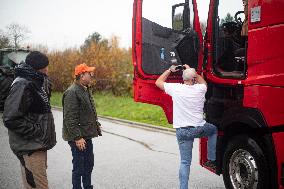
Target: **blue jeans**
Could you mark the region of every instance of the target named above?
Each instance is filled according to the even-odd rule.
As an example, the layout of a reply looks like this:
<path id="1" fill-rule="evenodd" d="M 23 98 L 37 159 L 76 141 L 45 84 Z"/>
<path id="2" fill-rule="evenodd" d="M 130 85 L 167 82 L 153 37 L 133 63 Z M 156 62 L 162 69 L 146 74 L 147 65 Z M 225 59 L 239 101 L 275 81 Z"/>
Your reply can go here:
<path id="1" fill-rule="evenodd" d="M 209 123 L 205 123 L 204 126 L 192 127 L 188 126 L 190 127 L 177 128 L 176 131 L 176 135 L 179 147 L 181 160 L 180 164 L 179 177 L 180 185 L 180 189 L 188 189 L 188 181 L 190 172 L 190 168 L 192 157 L 192 151 L 194 139 L 208 136 L 207 151 L 207 155 L 208 159 L 212 161 L 216 160 L 216 153 L 217 131 L 217 127 Z"/>
<path id="2" fill-rule="evenodd" d="M 87 139 L 86 142 L 86 149 L 82 151 L 79 150 L 76 145 L 74 141 L 70 141 L 68 142 L 71 148 L 73 158 L 72 163 L 73 163 L 72 178 L 73 189 L 81 189 L 81 177 L 82 179 L 84 189 L 92 189 L 93 187 L 91 184 L 91 176 L 94 164 L 93 144 L 91 139 Z"/>

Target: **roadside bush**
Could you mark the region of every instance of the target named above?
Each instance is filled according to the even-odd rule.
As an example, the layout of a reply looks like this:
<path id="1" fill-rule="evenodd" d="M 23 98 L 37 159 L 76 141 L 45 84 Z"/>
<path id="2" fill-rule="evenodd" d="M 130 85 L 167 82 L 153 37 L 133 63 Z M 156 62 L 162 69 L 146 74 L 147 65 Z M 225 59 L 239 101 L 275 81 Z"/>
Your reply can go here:
<path id="1" fill-rule="evenodd" d="M 93 33 L 95 34 L 89 36 L 81 47 L 80 49 L 75 48 L 71 49 L 67 49 L 63 51 L 55 51 L 48 53 L 48 55 L 50 62 L 49 71 L 49 75 L 53 83 L 53 90 L 58 91 L 62 91 L 66 90 L 68 86 L 72 83 L 74 79 L 73 75 L 75 66 L 81 63 L 85 63 L 90 66 L 96 66 L 95 74 L 95 78 L 94 85 L 93 89 L 97 91 L 111 91 L 115 95 L 127 95 L 131 94 L 131 88 L 133 75 L 132 72 L 131 53 L 131 49 L 120 48 L 118 38 L 114 36 L 109 40 L 103 38 L 97 33 Z"/>

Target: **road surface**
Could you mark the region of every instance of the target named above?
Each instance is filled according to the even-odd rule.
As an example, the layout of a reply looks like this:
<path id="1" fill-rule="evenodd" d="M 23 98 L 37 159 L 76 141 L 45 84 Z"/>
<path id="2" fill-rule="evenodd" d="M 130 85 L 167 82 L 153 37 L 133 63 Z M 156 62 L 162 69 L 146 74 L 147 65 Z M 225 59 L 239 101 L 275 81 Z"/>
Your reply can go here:
<path id="1" fill-rule="evenodd" d="M 131 127 L 105 120 L 101 120 L 104 136 L 94 139 L 95 164 L 92 179 L 95 189 L 178 189 L 178 184 L 179 154 L 177 142 L 174 134 L 161 133 L 154 130 L 147 130 Z M 61 136 L 62 122 L 62 112 L 57 110 L 53 110 L 55 120 L 57 136 L 57 144 L 52 150 L 48 151 L 48 175 L 49 185 L 51 189 L 72 189 L 71 181 L 72 163 L 71 151 L 67 142 L 63 141 Z M 2 117 L 0 113 L 1 118 L 0 125 L 0 143 L 1 147 L 0 160 L 0 189 L 17 189 L 21 187 L 20 163 L 10 149 L 8 141 L 7 129 L 3 126 Z M 198 140 L 195 140 L 193 152 L 193 161 L 191 167 L 191 173 L 189 183 L 190 189 L 224 189 L 222 177 L 216 175 L 201 167 L 198 163 L 199 157 Z"/>

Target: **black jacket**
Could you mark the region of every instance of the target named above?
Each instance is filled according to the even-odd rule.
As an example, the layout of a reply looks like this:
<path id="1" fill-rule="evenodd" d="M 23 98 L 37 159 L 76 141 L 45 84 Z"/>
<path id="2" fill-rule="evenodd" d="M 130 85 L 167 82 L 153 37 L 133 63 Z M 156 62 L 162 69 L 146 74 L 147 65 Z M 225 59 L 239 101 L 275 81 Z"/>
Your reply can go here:
<path id="1" fill-rule="evenodd" d="M 100 124 L 97 119 L 97 115 L 93 99 L 89 90 L 84 88 L 83 86 L 78 83 L 74 82 L 64 93 L 62 101 L 63 105 L 63 139 L 67 141 L 73 141 L 82 138 L 86 139 L 96 137 L 99 135 L 101 136 Z"/>
<path id="2" fill-rule="evenodd" d="M 42 150 L 48 150 L 55 146 L 56 142 L 56 137 L 54 121 L 50 106 L 48 94 L 49 94 L 48 90 L 43 87 L 47 76 L 34 70 L 33 68 L 26 64 L 23 63 L 14 69 L 16 78 L 12 84 L 9 94 L 5 102 L 3 116 L 4 125 L 8 128 L 9 139 L 10 147 L 16 155 L 21 155 L 28 154 L 35 151 Z"/>

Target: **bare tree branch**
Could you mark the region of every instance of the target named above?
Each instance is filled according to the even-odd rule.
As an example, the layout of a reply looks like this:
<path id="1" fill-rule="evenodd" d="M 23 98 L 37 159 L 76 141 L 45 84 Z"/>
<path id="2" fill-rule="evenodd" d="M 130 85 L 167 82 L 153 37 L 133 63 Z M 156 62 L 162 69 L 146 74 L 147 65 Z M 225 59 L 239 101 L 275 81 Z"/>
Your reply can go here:
<path id="1" fill-rule="evenodd" d="M 4 33 L 3 30 L 0 29 L 0 48 L 5 48 L 10 47 L 10 41 L 8 36 L 6 36 L 8 35 Z"/>
<path id="2" fill-rule="evenodd" d="M 16 23 L 13 23 L 7 26 L 8 34 L 8 35 L 10 39 L 13 43 L 13 45 L 15 48 L 19 48 L 20 47 L 20 43 L 28 37 L 28 34 L 32 33 L 24 26 L 22 26 Z"/>

